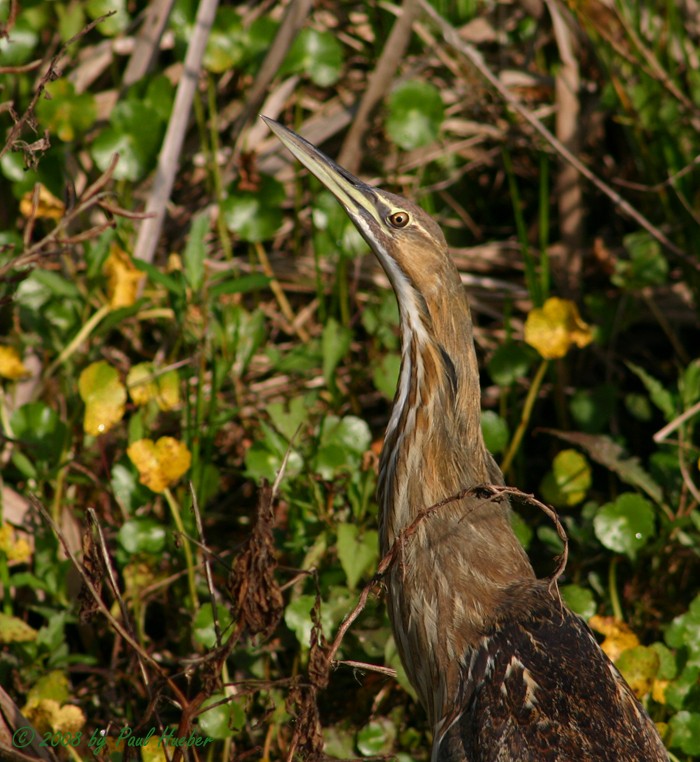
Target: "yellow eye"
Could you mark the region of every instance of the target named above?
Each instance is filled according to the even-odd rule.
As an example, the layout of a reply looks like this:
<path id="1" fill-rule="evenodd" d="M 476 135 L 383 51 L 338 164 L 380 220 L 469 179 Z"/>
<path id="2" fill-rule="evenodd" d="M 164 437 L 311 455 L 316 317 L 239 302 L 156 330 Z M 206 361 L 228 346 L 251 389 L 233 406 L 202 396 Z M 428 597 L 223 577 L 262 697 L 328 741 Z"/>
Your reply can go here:
<path id="1" fill-rule="evenodd" d="M 388 216 L 387 220 L 391 226 L 397 228 L 401 228 L 405 227 L 408 223 L 410 219 L 409 214 L 404 211 L 397 211 Z"/>

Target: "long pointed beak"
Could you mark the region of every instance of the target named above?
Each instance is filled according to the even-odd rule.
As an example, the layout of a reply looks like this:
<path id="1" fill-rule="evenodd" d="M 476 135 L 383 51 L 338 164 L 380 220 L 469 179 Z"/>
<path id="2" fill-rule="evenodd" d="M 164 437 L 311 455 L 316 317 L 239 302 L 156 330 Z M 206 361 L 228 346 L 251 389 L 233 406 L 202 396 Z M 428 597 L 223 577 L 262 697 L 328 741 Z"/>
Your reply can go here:
<path id="1" fill-rule="evenodd" d="M 350 217 L 359 226 L 358 216 L 368 216 L 377 223 L 381 222 L 376 206 L 377 196 L 372 188 L 338 165 L 318 149 L 302 137 L 272 119 L 260 116 L 286 147 L 328 190 L 332 192 L 343 206 Z"/>

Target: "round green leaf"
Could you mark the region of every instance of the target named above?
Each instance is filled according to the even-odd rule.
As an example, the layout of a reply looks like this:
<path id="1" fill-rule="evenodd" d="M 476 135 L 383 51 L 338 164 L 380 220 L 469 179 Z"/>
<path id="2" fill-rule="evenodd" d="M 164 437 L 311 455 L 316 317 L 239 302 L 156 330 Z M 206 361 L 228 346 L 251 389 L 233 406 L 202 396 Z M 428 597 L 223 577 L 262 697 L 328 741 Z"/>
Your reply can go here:
<path id="1" fill-rule="evenodd" d="M 367 572 L 374 569 L 378 560 L 379 547 L 378 534 L 377 530 L 366 530 L 361 537 L 358 528 L 355 524 L 344 523 L 339 525 L 337 529 L 338 536 L 337 543 L 338 557 L 347 578 L 348 587 L 353 590 L 361 578 Z"/>
<path id="2" fill-rule="evenodd" d="M 51 98 L 42 98 L 37 105 L 36 111 L 40 122 L 61 140 L 65 142 L 73 141 L 77 135 L 84 132 L 93 127 L 96 117 L 96 107 L 94 97 L 88 93 L 76 94 L 74 85 L 68 79 L 61 79 L 47 84 L 46 89 Z"/>
<path id="3" fill-rule="evenodd" d="M 117 104 L 110 117 L 110 125 L 95 140 L 92 147 L 92 155 L 98 167 L 103 171 L 108 167 L 115 152 L 119 153 L 120 158 L 114 173 L 114 178 L 135 181 L 141 179 L 154 165 L 163 134 L 163 123 L 155 109 L 145 104 L 128 100 Z"/>
<path id="4" fill-rule="evenodd" d="M 245 241 L 250 242 L 262 241 L 273 237 L 279 229 L 283 220 L 283 215 L 281 207 L 286 195 L 283 186 L 271 176 L 263 176 L 258 191 L 234 191 L 221 203 L 221 208 L 227 227 Z"/>
<path id="5" fill-rule="evenodd" d="M 296 636 L 298 641 L 303 648 L 309 648 L 310 643 L 310 639 L 313 623 L 311 617 L 311 611 L 315 603 L 315 597 L 311 595 L 301 595 L 286 607 L 284 615 L 285 624 Z M 321 606 L 321 624 L 324 632 L 328 633 L 334 625 L 326 606 Z"/>
<path id="6" fill-rule="evenodd" d="M 569 449 L 559 452 L 554 458 L 552 470 L 546 475 L 541 484 L 541 492 L 546 501 L 556 506 L 573 506 L 582 502 L 591 486 L 591 469 L 586 457 L 574 449 Z"/>
<path id="7" fill-rule="evenodd" d="M 321 447 L 333 444 L 341 446 L 356 455 L 361 455 L 369 448 L 372 438 L 371 432 L 366 421 L 355 416 L 346 416 L 341 419 L 335 416 L 328 416 L 324 419 L 321 429 Z"/>
<path id="8" fill-rule="evenodd" d="M 674 748 L 680 748 L 684 754 L 695 756 L 700 754 L 700 713 L 683 710 L 674 715 L 670 720 L 669 725 L 671 733 L 671 746 Z"/>
<path id="9" fill-rule="evenodd" d="M 640 645 L 625 650 L 615 662 L 617 667 L 637 697 L 641 698 L 651 692 L 654 681 L 658 674 L 660 665 L 660 658 L 658 653 L 650 647 Z"/>
<path id="10" fill-rule="evenodd" d="M 131 21 L 127 8 L 126 0 L 89 0 L 86 4 L 86 9 L 90 17 L 94 19 L 101 17 L 108 13 L 116 11 L 114 14 L 100 23 L 97 28 L 100 33 L 106 36 L 112 37 L 126 30 Z"/>
<path id="11" fill-rule="evenodd" d="M 214 625 L 214 619 L 212 605 L 206 604 L 199 609 L 193 621 L 192 637 L 194 641 L 208 649 L 215 647 L 216 643 L 216 631 Z M 217 616 L 221 632 L 223 637 L 231 622 L 231 617 L 228 608 L 221 606 L 217 606 Z"/>
<path id="12" fill-rule="evenodd" d="M 321 87 L 326 87 L 334 84 L 339 78 L 343 62 L 343 49 L 334 34 L 325 31 L 321 32 L 307 27 L 302 30 L 296 38 L 290 50 L 283 66 L 284 73 L 302 73 L 309 77 L 315 84 Z"/>
<path id="13" fill-rule="evenodd" d="M 597 607 L 593 593 L 590 589 L 574 584 L 561 586 L 560 591 L 563 598 L 566 603 L 572 611 L 587 620 L 596 613 Z"/>
<path id="14" fill-rule="evenodd" d="M 19 440 L 26 455 L 32 460 L 37 460 L 54 464 L 58 462 L 68 442 L 69 434 L 66 424 L 62 421 L 57 413 L 42 402 L 34 402 L 23 405 L 14 412 L 11 419 L 11 426 L 15 437 Z"/>
<path id="15" fill-rule="evenodd" d="M 388 753 L 391 751 L 396 735 L 396 728 L 389 718 L 383 717 L 371 722 L 357 733 L 357 745 L 358 749 L 363 756 L 373 756 Z"/>
<path id="16" fill-rule="evenodd" d="M 629 254 L 629 259 L 616 259 L 615 272 L 611 278 L 615 285 L 628 290 L 638 290 L 645 287 L 663 285 L 667 279 L 669 266 L 659 243 L 647 231 L 640 231 L 626 235 L 623 240 L 624 246 Z"/>
<path id="17" fill-rule="evenodd" d="M 652 504 L 641 496 L 634 493 L 622 493 L 614 503 L 608 503 L 600 508 L 593 522 L 595 534 L 605 547 L 616 552 L 625 554 L 634 560 L 638 550 L 642 548 L 654 534 L 654 512 Z"/>
<path id="18" fill-rule="evenodd" d="M 166 529 L 153 518 L 144 517 L 129 520 L 120 528 L 117 539 L 124 550 L 131 554 L 141 553 L 158 554 L 164 549 L 166 538 Z"/>
<path id="19" fill-rule="evenodd" d="M 437 88 L 426 82 L 412 80 L 399 85 L 390 96 L 388 106 L 387 130 L 392 140 L 404 150 L 411 150 L 429 144 L 437 139 L 444 116 L 444 108 L 441 95 Z"/>
<path id="20" fill-rule="evenodd" d="M 9 35 L 5 35 L 0 38 L 0 64 L 3 66 L 17 66 L 28 62 L 31 58 L 35 47 L 38 41 L 38 34 L 20 14 Z"/>
<path id="21" fill-rule="evenodd" d="M 234 701 L 230 700 L 226 701 L 227 697 L 223 694 L 214 694 L 203 702 L 202 707 L 203 711 L 198 717 L 198 721 L 202 734 L 216 740 L 225 740 L 230 738 L 233 731 L 239 731 L 245 724 L 245 713 L 244 708 Z M 213 706 L 223 701 L 219 706 Z"/>
<path id="22" fill-rule="evenodd" d="M 494 411 L 490 410 L 483 410 L 481 416 L 481 426 L 484 439 L 487 449 L 492 453 L 499 453 L 503 452 L 509 441 L 510 437 L 509 427 L 506 421 Z"/>
<path id="23" fill-rule="evenodd" d="M 507 342 L 497 348 L 487 365 L 491 377 L 498 386 L 505 387 L 510 387 L 516 380 L 524 378 L 527 374 L 536 356 L 534 352 L 526 345 L 513 342 Z"/>

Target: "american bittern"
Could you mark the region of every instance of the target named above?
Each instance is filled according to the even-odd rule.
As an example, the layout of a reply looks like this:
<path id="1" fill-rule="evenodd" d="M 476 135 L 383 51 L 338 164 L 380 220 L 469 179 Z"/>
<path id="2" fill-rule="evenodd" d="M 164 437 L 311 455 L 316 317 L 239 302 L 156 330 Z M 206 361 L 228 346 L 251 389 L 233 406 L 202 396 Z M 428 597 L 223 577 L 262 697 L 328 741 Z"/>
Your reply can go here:
<path id="1" fill-rule="evenodd" d="M 546 580 L 538 580 L 510 525 L 509 506 L 471 495 L 447 504 L 420 524 L 402 548 L 401 564 L 392 564 L 387 582 L 389 613 L 402 662 L 429 718 L 433 733 L 432 762 L 619 760 L 668 760 L 667 754 L 651 719 L 600 647 L 586 624 L 559 602 Z M 402 359 L 398 386 L 380 460 L 379 487 L 381 552 L 387 553 L 398 535 L 426 508 L 475 485 L 504 483 L 502 474 L 483 442 L 480 426 L 480 387 L 468 301 L 440 228 L 422 209 L 398 195 L 370 187 L 333 162 L 310 143 L 274 121 L 264 120 L 290 152 L 334 194 L 380 261 L 391 282 L 400 308 Z"/>

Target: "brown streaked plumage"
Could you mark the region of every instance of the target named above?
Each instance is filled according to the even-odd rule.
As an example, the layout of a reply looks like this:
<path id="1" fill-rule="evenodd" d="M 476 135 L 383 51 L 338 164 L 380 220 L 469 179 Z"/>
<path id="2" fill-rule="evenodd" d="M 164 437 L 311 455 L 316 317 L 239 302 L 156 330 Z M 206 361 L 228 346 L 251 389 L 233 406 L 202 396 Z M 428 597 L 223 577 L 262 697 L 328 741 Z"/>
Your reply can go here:
<path id="1" fill-rule="evenodd" d="M 414 534 L 402 544 L 400 560 L 388 572 L 388 607 L 399 652 L 408 675 L 428 715 L 434 737 L 431 762 L 558 762 L 584 760 L 656 762 L 669 759 L 653 723 L 596 641 L 586 624 L 560 604 L 545 582 L 537 580 L 527 557 L 511 529 L 508 504 L 483 500 L 472 494 L 446 505 L 418 525 Z M 503 476 L 483 443 L 480 425 L 480 388 L 468 301 L 440 228 L 423 210 L 400 196 L 370 187 L 333 162 L 307 141 L 274 121 L 264 119 L 281 141 L 338 199 L 379 260 L 392 284 L 400 308 L 403 363 L 380 462 L 379 489 L 381 550 L 386 554 L 396 538 L 425 509 L 472 486 L 503 483 Z"/>

